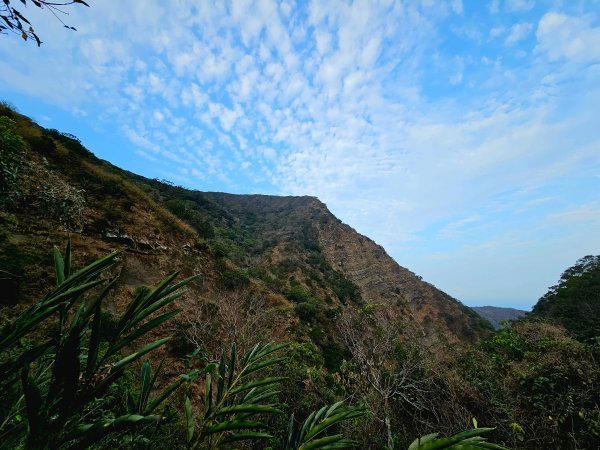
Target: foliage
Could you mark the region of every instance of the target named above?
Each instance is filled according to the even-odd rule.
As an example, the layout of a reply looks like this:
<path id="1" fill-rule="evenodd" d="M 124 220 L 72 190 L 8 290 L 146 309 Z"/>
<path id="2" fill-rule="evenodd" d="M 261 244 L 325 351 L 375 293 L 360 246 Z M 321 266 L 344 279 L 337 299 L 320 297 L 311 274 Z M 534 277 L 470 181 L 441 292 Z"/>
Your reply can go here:
<path id="1" fill-rule="evenodd" d="M 296 313 L 302 321 L 309 322 L 315 318 L 318 312 L 318 306 L 311 302 L 301 302 L 296 305 L 295 308 Z"/>
<path id="2" fill-rule="evenodd" d="M 11 5 L 10 0 L 4 0 L 0 6 L 0 34 L 5 34 L 10 31 L 21 36 L 24 40 L 33 39 L 39 47 L 42 43 L 37 35 L 30 22 L 21 12 Z M 80 4 L 89 6 L 85 1 L 81 0 L 59 1 L 54 0 L 50 1 L 44 0 L 30 0 L 29 4 L 32 4 L 40 8 L 44 8 L 48 10 L 62 23 L 64 27 L 73 30 L 77 30 L 73 27 L 67 25 L 59 18 L 58 14 L 65 14 L 61 7 L 73 4 Z M 27 5 L 27 0 L 20 0 L 26 7 Z"/>
<path id="3" fill-rule="evenodd" d="M 290 289 L 284 295 L 291 301 L 295 303 L 310 303 L 314 301 L 313 295 L 303 286 L 296 282 L 292 282 Z"/>
<path id="4" fill-rule="evenodd" d="M 45 133 L 40 136 L 31 137 L 29 140 L 29 143 L 32 149 L 34 149 L 39 152 L 46 155 L 52 154 L 56 149 L 56 142 L 47 134 Z"/>
<path id="5" fill-rule="evenodd" d="M 93 157 L 93 154 L 81 144 L 81 141 L 75 136 L 69 133 L 62 133 L 55 129 L 46 129 L 43 136 L 47 138 L 51 138 L 63 144 L 63 146 L 70 150 L 75 154 L 82 157 L 87 158 Z"/>
<path id="6" fill-rule="evenodd" d="M 185 408 L 187 427 L 187 440 L 190 448 L 195 449 L 202 447 L 212 449 L 221 448 L 224 444 L 247 440 L 268 439 L 272 436 L 265 432 L 266 425 L 260 421 L 260 416 L 267 414 L 281 414 L 273 400 L 278 393 L 277 384 L 284 377 L 270 376 L 254 377 L 257 373 L 282 362 L 284 358 L 273 356 L 284 346 L 269 344 L 256 344 L 241 360 L 237 357 L 236 345 L 232 345 L 228 358 L 224 351 L 218 363 L 208 364 L 204 369 L 205 385 L 201 412 L 196 417 L 189 396 L 185 400 Z"/>
<path id="7" fill-rule="evenodd" d="M 287 439 L 283 450 L 291 450 L 295 449 L 300 450 L 321 449 L 325 450 L 338 449 L 345 449 L 355 447 L 355 443 L 347 438 L 341 433 L 325 436 L 323 435 L 326 430 L 345 421 L 348 421 L 363 416 L 366 412 L 366 408 L 361 406 L 347 407 L 345 407 L 341 401 L 329 406 L 325 406 L 318 410 L 312 412 L 297 430 L 295 426 L 295 419 L 293 413 L 289 422 Z"/>
<path id="8" fill-rule="evenodd" d="M 14 187 L 17 182 L 20 170 L 22 165 L 24 142 L 22 138 L 16 131 L 14 121 L 10 118 L 6 116 L 0 116 L 0 206 L 5 206 L 15 200 L 15 191 Z"/>
<path id="9" fill-rule="evenodd" d="M 83 448 L 109 434 L 130 426 L 159 420 L 161 416 L 154 413 L 158 407 L 181 382 L 177 382 L 152 401 L 148 401 L 146 386 L 155 384 L 143 379 L 149 377 L 149 366 L 143 366 L 142 399 L 138 403 L 138 411 L 114 417 L 102 417 L 88 423 L 82 420 L 91 404 L 103 396 L 113 383 L 121 379 L 132 363 L 167 342 L 169 338 L 158 339 L 125 356 L 119 354 L 179 312 L 174 310 L 151 317 L 182 295 L 181 288 L 195 277 L 189 278 L 173 285 L 177 273 L 170 274 L 154 289 L 149 292 L 143 291 L 136 296 L 120 318 L 114 334 L 104 343 L 100 337 L 103 304 L 116 280 L 100 277 L 117 262 L 118 253 L 114 253 L 96 261 L 73 274 L 70 241 L 64 258 L 55 247 L 54 254 L 57 287 L 39 302 L 33 305 L 0 330 L 0 353 L 2 360 L 0 366 L 0 390 L 3 399 L 13 398 L 12 404 L 3 414 L 0 432 L 5 442 L 25 444 L 29 448 L 64 447 Z M 22 344 L 42 324 L 47 323 L 53 330 L 49 339 L 23 349 Z M 26 416 L 27 422 L 19 421 L 20 416 Z"/>
<path id="10" fill-rule="evenodd" d="M 174 214 L 191 225 L 198 233 L 203 238 L 210 239 L 215 237 L 215 232 L 213 226 L 207 221 L 194 201 L 177 199 L 170 199 L 165 202 L 165 206 Z"/>
<path id="11" fill-rule="evenodd" d="M 510 424 L 510 431 L 525 448 L 591 448 L 600 438 L 600 398 L 596 387 L 600 382 L 600 371 L 593 347 L 570 338 L 562 327 L 542 322 L 526 320 L 498 332 L 483 344 L 496 364 L 496 373 L 489 376 L 499 378 L 501 388 L 505 390 L 507 416 L 504 420 Z M 487 395 L 492 399 L 497 393 L 491 392 Z"/>
<path id="12" fill-rule="evenodd" d="M 237 289 L 245 287 L 251 282 L 248 276 L 244 271 L 238 270 L 226 270 L 221 273 L 221 277 L 222 281 L 224 287 L 228 289 Z"/>
<path id="13" fill-rule="evenodd" d="M 471 430 L 467 430 L 447 438 L 437 438 L 438 433 L 431 434 L 418 438 L 409 446 L 408 450 L 483 450 L 487 449 L 492 450 L 508 450 L 507 448 L 487 441 L 481 435 L 490 432 L 494 428 L 475 428 Z"/>
<path id="14" fill-rule="evenodd" d="M 532 316 L 550 319 L 562 325 L 570 332 L 580 340 L 590 340 L 600 335 L 600 255 L 589 255 L 580 259 L 563 273 L 557 285 L 551 287 L 533 308 Z"/>
<path id="15" fill-rule="evenodd" d="M 21 295 L 21 290 L 23 282 L 23 272 L 27 266 L 38 263 L 40 255 L 34 250 L 26 252 L 17 245 L 10 242 L 0 242 L 0 293 L 0 306 L 15 305 L 19 302 Z"/>
<path id="16" fill-rule="evenodd" d="M 327 261 L 319 251 L 314 251 L 309 254 L 308 263 L 312 266 L 316 268 L 322 273 L 325 280 L 332 288 L 335 294 L 344 305 L 348 301 L 358 304 L 362 304 L 362 297 L 360 289 L 355 283 L 348 279 L 341 273 L 333 269 Z"/>

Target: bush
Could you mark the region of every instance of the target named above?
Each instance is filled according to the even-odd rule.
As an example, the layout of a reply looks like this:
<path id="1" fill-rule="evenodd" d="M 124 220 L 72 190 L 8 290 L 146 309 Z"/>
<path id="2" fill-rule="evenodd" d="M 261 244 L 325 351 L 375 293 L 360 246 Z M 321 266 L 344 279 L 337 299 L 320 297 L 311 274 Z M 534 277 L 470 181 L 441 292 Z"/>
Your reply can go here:
<path id="1" fill-rule="evenodd" d="M 308 302 L 301 302 L 296 305 L 295 308 L 296 313 L 302 321 L 309 322 L 315 319 L 318 311 L 318 307 L 314 303 Z"/>
<path id="2" fill-rule="evenodd" d="M 238 270 L 225 270 L 221 275 L 221 280 L 224 287 L 228 289 L 237 289 L 245 287 L 251 282 L 248 276 L 244 271 Z"/>
<path id="3" fill-rule="evenodd" d="M 291 301 L 295 303 L 304 303 L 308 302 L 309 303 L 313 301 L 314 299 L 312 295 L 308 290 L 298 283 L 294 282 L 289 290 L 284 295 Z"/>

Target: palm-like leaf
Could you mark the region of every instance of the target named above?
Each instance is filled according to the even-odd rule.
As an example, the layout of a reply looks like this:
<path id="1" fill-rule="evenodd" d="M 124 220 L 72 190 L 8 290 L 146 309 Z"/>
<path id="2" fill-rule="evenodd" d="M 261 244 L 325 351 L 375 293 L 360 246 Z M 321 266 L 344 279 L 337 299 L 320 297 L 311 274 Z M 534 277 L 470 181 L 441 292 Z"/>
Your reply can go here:
<path id="1" fill-rule="evenodd" d="M 467 430 L 447 438 L 437 438 L 438 434 L 434 433 L 418 438 L 409 446 L 408 450 L 508 450 L 506 447 L 496 444 L 487 441 L 482 435 L 493 430 L 493 428 L 476 428 L 471 430 Z"/>
<path id="2" fill-rule="evenodd" d="M 269 434 L 264 432 L 266 426 L 260 418 L 266 414 L 279 414 L 283 412 L 273 403 L 268 402 L 278 393 L 276 386 L 284 377 L 249 377 L 264 369 L 280 363 L 283 359 L 273 355 L 285 345 L 256 344 L 239 362 L 235 344 L 232 345 L 229 357 L 223 352 L 218 364 L 210 364 L 205 369 L 205 386 L 202 413 L 196 421 L 191 410 L 191 402 L 186 398 L 186 414 L 188 426 L 188 442 L 193 449 L 206 445 L 210 448 L 217 448 L 221 445 L 229 442 L 271 438 Z"/>
<path id="3" fill-rule="evenodd" d="M 285 450 L 304 450 L 321 449 L 325 450 L 351 448 L 355 446 L 354 442 L 348 439 L 342 434 L 337 434 L 326 436 L 324 435 L 326 430 L 345 421 L 357 418 L 363 416 L 366 412 L 366 408 L 360 406 L 350 407 L 344 406 L 342 402 L 338 402 L 330 406 L 325 406 L 316 411 L 313 411 L 303 423 L 299 430 L 295 430 L 294 423 L 294 415 L 291 416 L 289 424 Z"/>
<path id="4" fill-rule="evenodd" d="M 0 426 L 0 435 L 17 435 L 26 433 L 27 446 L 31 448 L 45 448 L 49 442 L 76 446 L 93 442 L 112 430 L 157 419 L 152 413 L 180 384 L 189 379 L 191 374 L 184 376 L 150 402 L 149 395 L 156 381 L 155 377 L 148 380 L 149 368 L 142 366 L 142 391 L 135 414 L 129 414 L 107 422 L 101 420 L 88 426 L 79 426 L 77 420 L 92 400 L 101 397 L 111 384 L 118 380 L 132 363 L 167 342 L 169 338 L 159 339 L 125 355 L 119 354 L 179 312 L 174 310 L 151 317 L 183 294 L 181 288 L 195 278 L 193 276 L 173 285 L 177 273 L 167 276 L 156 288 L 136 296 L 118 322 L 117 329 L 106 346 L 101 343 L 100 334 L 103 302 L 116 282 L 100 276 L 117 261 L 118 253 L 111 254 L 71 274 L 71 246 L 69 241 L 65 257 L 55 247 L 54 254 L 57 286 L 53 291 L 0 330 L 0 353 L 10 349 L 23 337 L 30 333 L 42 322 L 56 315 L 59 319 L 58 329 L 50 340 L 24 352 L 12 351 L 16 355 L 0 366 L 0 395 L 15 386 L 16 378 L 10 374 L 21 373 L 21 385 L 24 401 L 18 400 L 11 412 L 16 414 L 24 408 L 29 426 L 29 430 L 5 420 Z M 93 297 L 91 289 L 102 287 Z"/>

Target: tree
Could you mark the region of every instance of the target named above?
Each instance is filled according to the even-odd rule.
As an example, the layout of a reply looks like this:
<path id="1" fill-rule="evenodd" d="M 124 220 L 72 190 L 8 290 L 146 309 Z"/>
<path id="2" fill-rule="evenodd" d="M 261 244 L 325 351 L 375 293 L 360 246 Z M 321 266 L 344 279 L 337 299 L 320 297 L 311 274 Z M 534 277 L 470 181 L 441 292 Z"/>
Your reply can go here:
<path id="1" fill-rule="evenodd" d="M 30 22 L 19 10 L 12 6 L 10 0 L 3 0 L 0 4 L 0 34 L 8 34 L 9 31 L 19 35 L 26 41 L 29 39 L 34 40 L 39 47 L 42 42 L 39 38 Z M 58 1 L 36 0 L 30 0 L 30 3 L 40 8 L 49 10 L 64 27 L 73 30 L 77 30 L 72 26 L 67 25 L 59 16 L 59 14 L 68 14 L 60 8 L 74 4 L 80 4 L 90 7 L 84 0 Z M 23 5 L 27 6 L 27 0 L 20 0 Z"/>
<path id="2" fill-rule="evenodd" d="M 273 315 L 267 303 L 259 294 L 246 290 L 240 290 L 228 291 L 224 290 L 213 293 L 208 300 L 191 306 L 181 316 L 179 322 L 179 328 L 186 340 L 195 347 L 200 347 L 207 351 L 209 357 L 216 359 L 223 350 L 222 343 L 229 345 L 234 342 L 242 355 L 256 344 L 267 340 L 273 336 L 274 328 Z"/>
<path id="3" fill-rule="evenodd" d="M 600 336 L 600 256 L 589 255 L 580 259 L 563 273 L 557 285 L 551 287 L 547 293 L 540 299 L 533 309 L 532 316 L 550 319 L 559 323 L 580 340 L 585 341 Z"/>
<path id="4" fill-rule="evenodd" d="M 415 411 L 426 408 L 423 402 L 423 395 L 427 389 L 427 380 L 421 376 L 424 370 L 424 360 L 421 355 L 402 345 L 401 336 L 401 322 L 389 308 L 376 306 L 357 311 L 349 307 L 338 317 L 338 327 L 342 340 L 350 351 L 352 358 L 348 375 L 347 388 L 351 396 L 356 396 L 368 406 L 374 418 L 384 425 L 388 449 L 393 447 L 393 433 L 392 414 L 400 406 Z"/>

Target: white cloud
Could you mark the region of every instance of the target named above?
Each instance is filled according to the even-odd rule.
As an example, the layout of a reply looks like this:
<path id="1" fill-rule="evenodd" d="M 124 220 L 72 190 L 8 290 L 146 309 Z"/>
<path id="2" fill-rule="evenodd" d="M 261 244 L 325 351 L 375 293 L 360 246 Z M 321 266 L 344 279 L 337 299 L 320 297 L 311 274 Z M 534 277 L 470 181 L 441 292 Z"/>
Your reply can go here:
<path id="1" fill-rule="evenodd" d="M 551 60 L 557 60 L 563 58 L 579 63 L 590 63 L 600 61 L 600 27 L 593 27 L 588 18 L 582 17 L 572 17 L 567 15 L 554 12 L 550 12 L 543 16 L 539 23 L 536 35 L 538 42 L 537 51 L 546 53 Z"/>
<path id="2" fill-rule="evenodd" d="M 532 24 L 528 23 L 520 23 L 512 26 L 508 35 L 505 42 L 510 45 L 514 44 L 526 38 L 529 34 L 533 28 Z"/>
<path id="3" fill-rule="evenodd" d="M 437 232 L 437 239 L 454 239 L 466 233 L 471 229 L 473 225 L 478 223 L 482 220 L 480 215 L 473 215 L 448 224 L 446 225 Z"/>
<path id="4" fill-rule="evenodd" d="M 453 0 L 451 6 L 453 10 L 456 14 L 462 14 L 464 9 L 463 3 L 462 0 Z"/>
<path id="5" fill-rule="evenodd" d="M 495 27 L 491 29 L 490 28 L 489 35 L 490 39 L 494 39 L 498 37 L 503 34 L 506 30 L 505 27 L 499 26 L 500 27 Z"/>
<path id="6" fill-rule="evenodd" d="M 506 10 L 510 12 L 517 12 L 528 11 L 532 9 L 535 5 L 535 0 L 506 0 Z"/>
<path id="7" fill-rule="evenodd" d="M 433 237 L 451 242 L 490 224 L 488 213 L 526 217 L 537 205 L 512 199 L 495 211 L 487 205 L 507 191 L 518 191 L 591 170 L 599 170 L 597 116 L 600 72 L 592 64 L 599 59 L 600 35 L 592 16 L 576 15 L 576 11 L 550 12 L 542 17 L 531 1 L 492 2 L 490 8 L 494 18 L 473 20 L 471 9 L 454 0 L 441 7 L 439 2 L 325 2 L 317 0 L 304 3 L 262 1 L 204 2 L 181 0 L 172 5 L 156 0 L 100 3 L 93 14 L 103 21 L 83 20 L 76 35 L 46 34 L 50 43 L 32 58 L 0 42 L 0 77 L 5 87 L 66 108 L 79 108 L 108 123 L 119 123 L 139 156 L 156 162 L 162 172 L 200 189 L 251 190 L 318 196 L 341 218 L 385 245 L 395 255 L 419 255 L 425 230 L 456 217 L 465 218 L 431 233 Z M 497 45 L 522 43 L 532 32 L 532 25 L 508 11 L 530 11 L 526 20 L 537 22 L 537 47 L 531 60 L 521 48 Z M 529 236 L 507 233 L 496 240 L 518 248 Z M 480 236 L 470 249 L 488 257 L 492 240 Z M 449 51 L 447 43 L 468 42 Z"/>

